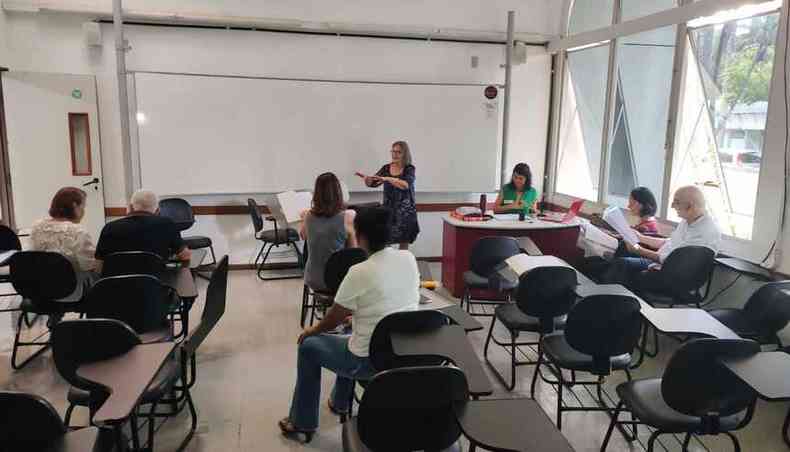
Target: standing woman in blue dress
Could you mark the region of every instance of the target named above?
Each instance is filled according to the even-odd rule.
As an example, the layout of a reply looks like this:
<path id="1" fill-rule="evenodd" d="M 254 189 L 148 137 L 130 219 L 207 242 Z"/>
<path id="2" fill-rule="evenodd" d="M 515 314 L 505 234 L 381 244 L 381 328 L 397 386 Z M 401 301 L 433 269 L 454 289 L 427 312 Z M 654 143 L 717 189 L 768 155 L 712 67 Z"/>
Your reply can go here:
<path id="1" fill-rule="evenodd" d="M 391 163 L 386 164 L 374 175 L 370 176 L 360 173 L 355 173 L 363 179 L 367 187 L 377 187 L 384 184 L 383 205 L 392 211 L 392 233 L 390 239 L 390 243 L 398 243 L 401 249 L 406 250 L 415 240 L 419 232 L 415 196 L 415 167 L 412 163 L 411 153 L 408 144 L 404 141 L 396 141 L 391 148 Z"/>

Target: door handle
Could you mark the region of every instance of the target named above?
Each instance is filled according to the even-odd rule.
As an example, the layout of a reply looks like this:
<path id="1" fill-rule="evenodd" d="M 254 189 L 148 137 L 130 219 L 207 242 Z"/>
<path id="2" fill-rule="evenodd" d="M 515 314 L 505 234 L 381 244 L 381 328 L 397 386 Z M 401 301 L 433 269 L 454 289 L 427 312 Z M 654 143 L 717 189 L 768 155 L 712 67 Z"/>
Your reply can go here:
<path id="1" fill-rule="evenodd" d="M 98 184 L 100 181 L 98 177 L 94 177 L 92 180 L 83 184 L 82 185 L 82 186 L 86 186 Z"/>

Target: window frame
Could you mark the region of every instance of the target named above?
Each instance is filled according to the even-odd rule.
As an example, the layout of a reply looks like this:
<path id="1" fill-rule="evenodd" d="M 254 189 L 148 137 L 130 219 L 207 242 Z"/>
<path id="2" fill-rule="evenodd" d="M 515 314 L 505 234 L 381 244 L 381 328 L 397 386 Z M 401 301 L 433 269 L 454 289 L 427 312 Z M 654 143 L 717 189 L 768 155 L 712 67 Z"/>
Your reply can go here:
<path id="1" fill-rule="evenodd" d="M 622 11 L 622 0 L 616 0 L 611 27 L 569 36 L 565 35 L 549 44 L 549 51 L 554 51 L 556 64 L 555 83 L 559 84 L 553 102 L 552 118 L 561 118 L 563 99 L 566 93 L 567 53 L 593 46 L 593 43 L 610 45 L 610 59 L 607 75 L 607 89 L 604 126 L 602 131 L 601 170 L 599 175 L 597 199 L 587 201 L 593 204 L 593 210 L 607 206 L 606 197 L 608 186 L 611 133 L 616 100 L 617 52 L 618 42 L 631 35 L 672 25 L 676 26 L 675 47 L 664 151 L 664 172 L 662 184 L 661 202 L 656 216 L 663 223 L 674 226 L 678 223 L 668 219 L 673 160 L 678 131 L 678 124 L 682 124 L 681 105 L 686 74 L 691 68 L 686 63 L 691 31 L 697 27 L 688 27 L 688 14 L 703 11 L 709 12 L 715 3 L 708 0 L 678 0 L 678 5 L 674 9 L 623 22 L 619 21 Z M 561 125 L 558 121 L 552 121 L 552 139 L 547 154 L 547 161 L 551 163 L 547 190 L 552 202 L 564 204 L 575 198 L 557 191 L 559 136 Z M 776 48 L 770 87 L 771 94 L 781 87 L 781 78 L 776 75 L 786 49 L 787 32 L 784 27 L 788 12 L 788 1 L 784 1 L 778 9 L 749 16 L 754 17 L 770 14 L 779 14 L 780 23 L 776 38 Z M 753 231 L 757 230 L 757 224 L 760 213 L 760 195 L 768 181 L 764 179 L 767 166 L 764 159 L 760 168 Z M 751 239 L 745 239 L 726 234 L 725 240 L 732 242 L 734 248 L 742 251 L 759 242 L 754 232 Z M 728 0 L 722 9 L 736 8 L 753 2 L 746 0 Z M 772 139 L 767 138 L 770 128 L 767 123 L 762 145 L 764 157 Z M 674 24 L 667 23 L 667 17 L 679 17 Z M 769 112 L 776 101 L 769 96 Z M 567 12 L 569 18 L 573 6 L 572 1 Z M 754 252 L 739 253 L 754 256 Z M 601 37 L 606 37 L 607 41 L 601 41 Z"/>

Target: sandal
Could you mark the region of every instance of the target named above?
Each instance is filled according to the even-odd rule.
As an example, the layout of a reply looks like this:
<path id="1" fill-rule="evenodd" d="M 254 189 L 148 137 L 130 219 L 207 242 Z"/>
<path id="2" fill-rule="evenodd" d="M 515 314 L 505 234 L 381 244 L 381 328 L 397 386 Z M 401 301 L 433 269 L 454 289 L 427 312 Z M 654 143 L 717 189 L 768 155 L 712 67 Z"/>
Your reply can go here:
<path id="1" fill-rule="evenodd" d="M 314 430 L 301 430 L 295 427 L 292 423 L 288 417 L 281 419 L 278 423 L 278 425 L 284 435 L 288 437 L 299 435 L 299 434 L 304 435 L 305 438 L 304 443 L 310 443 L 312 439 L 315 432 Z"/>

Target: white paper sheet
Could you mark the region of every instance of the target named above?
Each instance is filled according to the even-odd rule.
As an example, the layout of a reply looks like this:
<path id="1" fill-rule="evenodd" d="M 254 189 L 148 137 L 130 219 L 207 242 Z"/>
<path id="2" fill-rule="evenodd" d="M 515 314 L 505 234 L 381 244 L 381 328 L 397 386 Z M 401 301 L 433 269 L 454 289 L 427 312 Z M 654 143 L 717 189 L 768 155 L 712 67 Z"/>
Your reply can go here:
<path id="1" fill-rule="evenodd" d="M 611 236 L 592 224 L 589 223 L 582 226 L 584 231 L 584 236 L 585 240 L 592 242 L 596 244 L 610 249 L 613 251 L 617 249 L 618 245 L 618 240 Z"/>
<path id="2" fill-rule="evenodd" d="M 301 212 L 310 209 L 312 204 L 312 194 L 309 192 L 300 192 L 289 191 L 277 194 L 277 199 L 280 205 L 282 211 L 288 223 L 300 221 L 301 217 L 300 216 Z"/>
<path id="3" fill-rule="evenodd" d="M 637 244 L 638 240 L 636 233 L 630 226 L 619 207 L 615 206 L 609 206 L 603 213 L 602 219 L 619 233 L 625 241 L 631 244 Z"/>

